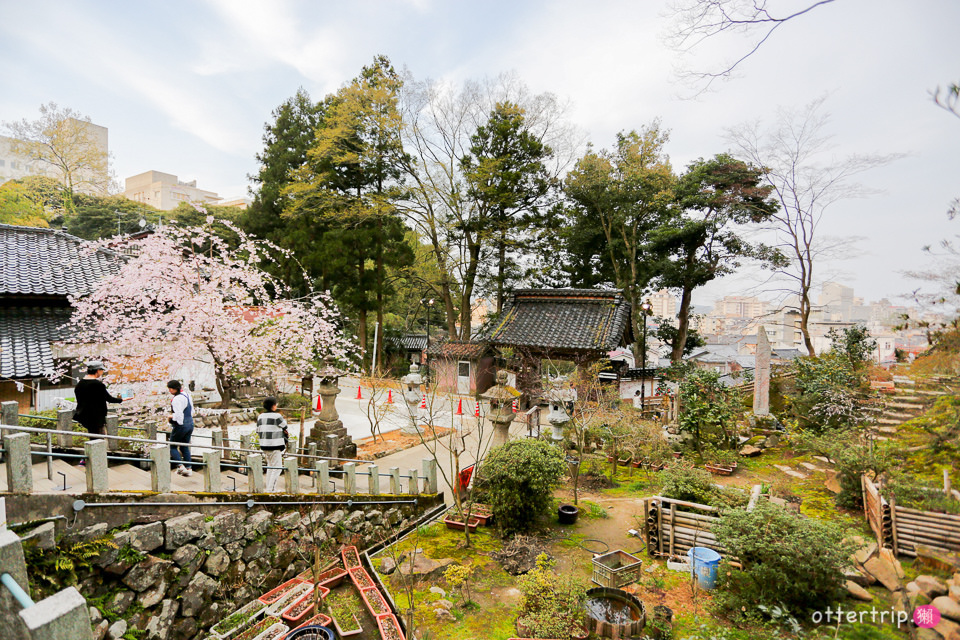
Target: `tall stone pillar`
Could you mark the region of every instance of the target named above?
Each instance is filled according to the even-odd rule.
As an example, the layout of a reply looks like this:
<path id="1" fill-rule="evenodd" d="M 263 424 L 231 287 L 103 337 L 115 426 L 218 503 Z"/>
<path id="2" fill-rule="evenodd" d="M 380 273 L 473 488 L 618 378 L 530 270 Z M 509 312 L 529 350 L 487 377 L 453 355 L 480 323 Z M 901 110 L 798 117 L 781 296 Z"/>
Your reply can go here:
<path id="1" fill-rule="evenodd" d="M 755 359 L 753 413 L 757 416 L 770 416 L 769 405 L 769 398 L 772 348 L 766 334 L 765 328 L 761 325 L 757 330 L 757 347 Z"/>

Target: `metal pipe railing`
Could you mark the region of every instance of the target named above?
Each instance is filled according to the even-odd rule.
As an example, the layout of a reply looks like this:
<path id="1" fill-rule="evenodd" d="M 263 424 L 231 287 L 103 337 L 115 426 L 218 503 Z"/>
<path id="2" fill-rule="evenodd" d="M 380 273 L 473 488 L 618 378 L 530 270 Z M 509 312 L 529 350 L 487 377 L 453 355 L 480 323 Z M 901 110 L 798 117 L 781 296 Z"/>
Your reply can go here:
<path id="1" fill-rule="evenodd" d="M 9 573 L 2 573 L 0 576 L 0 584 L 6 587 L 13 597 L 21 607 L 25 609 L 33 606 L 34 602 Z"/>
<path id="2" fill-rule="evenodd" d="M 46 416 L 41 416 L 25 414 L 17 414 L 19 418 L 25 418 L 41 420 L 45 420 L 57 422 L 57 418 L 50 417 Z"/>
<path id="3" fill-rule="evenodd" d="M 159 506 L 168 507 L 196 507 L 219 506 L 245 506 L 249 508 L 256 506 L 301 505 L 344 505 L 351 506 L 359 504 L 418 504 L 418 499 L 404 500 L 356 500 L 350 499 L 346 501 L 255 501 L 251 499 L 244 502 L 199 502 L 195 503 L 175 502 L 98 503 L 86 503 L 81 500 L 74 501 L 74 510 L 79 511 L 85 508 L 96 507 L 155 507 Z"/>
<path id="4" fill-rule="evenodd" d="M 161 444 L 165 445 L 174 444 L 169 441 L 152 440 L 122 436 L 117 436 L 105 434 L 94 434 L 82 432 L 55 430 L 15 425 L 0 425 L 3 430 L 11 431 L 15 430 L 30 433 L 51 434 L 64 434 L 92 439 L 105 439 L 150 444 Z M 305 454 L 296 454 L 298 457 L 341 462 L 352 462 L 358 464 L 373 464 L 374 461 L 342 458 Z M 212 445 L 202 445 L 209 449 L 247 453 L 261 454 L 263 450 L 243 449 Z M 189 447 L 189 443 L 182 443 Z"/>

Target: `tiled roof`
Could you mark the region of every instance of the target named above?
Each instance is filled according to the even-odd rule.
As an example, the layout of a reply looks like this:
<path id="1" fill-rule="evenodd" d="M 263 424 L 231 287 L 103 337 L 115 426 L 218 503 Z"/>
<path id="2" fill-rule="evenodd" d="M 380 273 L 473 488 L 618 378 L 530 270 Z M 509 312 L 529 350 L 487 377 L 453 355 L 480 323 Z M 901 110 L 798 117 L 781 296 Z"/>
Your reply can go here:
<path id="1" fill-rule="evenodd" d="M 30 295 L 53 296 L 81 295 L 90 292 L 98 280 L 119 270 L 121 257 L 114 252 L 102 249 L 93 251 L 87 248 L 83 240 L 61 231 L 53 229 L 0 225 L 0 296 Z"/>
<path id="2" fill-rule="evenodd" d="M 63 337 L 60 327 L 69 320 L 72 309 L 68 307 L 8 307 L 0 306 L 0 378 L 15 378 L 40 377 L 53 367 L 54 361 L 50 347 L 50 343 Z"/>
<path id="3" fill-rule="evenodd" d="M 436 356 L 454 359 L 472 359 L 482 357 L 486 352 L 490 350 L 490 345 L 485 343 L 469 341 L 451 341 L 433 343 L 425 352 L 430 356 Z"/>
<path id="4" fill-rule="evenodd" d="M 398 339 L 398 341 L 400 346 L 405 349 L 415 351 L 424 351 L 427 347 L 427 334 L 405 334 Z"/>
<path id="5" fill-rule="evenodd" d="M 485 338 L 494 346 L 528 347 L 540 350 L 562 352 L 606 352 L 631 341 L 630 305 L 619 291 L 570 289 L 551 290 L 518 290 L 513 294 L 511 302 L 498 321 L 485 330 Z"/>

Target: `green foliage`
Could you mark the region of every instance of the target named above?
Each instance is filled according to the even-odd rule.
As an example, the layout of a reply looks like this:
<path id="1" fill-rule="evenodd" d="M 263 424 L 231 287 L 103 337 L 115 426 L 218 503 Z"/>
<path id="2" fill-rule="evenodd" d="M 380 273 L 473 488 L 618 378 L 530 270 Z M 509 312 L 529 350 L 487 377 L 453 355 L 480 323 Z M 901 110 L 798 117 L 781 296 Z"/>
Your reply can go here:
<path id="1" fill-rule="evenodd" d="M 731 390 L 720 381 L 720 372 L 708 369 L 694 369 L 686 374 L 680 382 L 679 389 L 680 409 L 679 422 L 681 430 L 692 435 L 694 445 L 698 452 L 703 450 L 703 446 L 708 444 L 718 448 L 730 448 L 736 445 L 736 421 L 739 410 L 737 399 Z"/>
<path id="2" fill-rule="evenodd" d="M 277 396 L 278 406 L 282 409 L 297 410 L 305 407 L 310 408 L 311 404 L 311 399 L 308 397 L 298 393 L 291 394 L 281 394 Z"/>
<path id="3" fill-rule="evenodd" d="M 579 502 L 581 509 L 581 514 L 586 517 L 592 519 L 605 519 L 609 518 L 609 514 L 604 507 L 594 502 L 587 500 L 583 500 Z"/>
<path id="4" fill-rule="evenodd" d="M 669 466 L 659 473 L 663 486 L 660 493 L 664 497 L 716 507 L 740 506 L 746 504 L 747 498 L 735 490 L 723 490 L 715 484 L 712 475 L 705 470 L 692 467 L 689 463 L 678 462 Z"/>
<path id="5" fill-rule="evenodd" d="M 872 358 L 872 353 L 877 347 L 876 341 L 871 338 L 867 329 L 864 325 L 858 324 L 840 331 L 834 328 L 830 330 L 827 335 L 831 341 L 831 350 L 847 359 L 855 369 L 862 369 Z"/>
<path id="6" fill-rule="evenodd" d="M 136 564 L 146 559 L 146 555 L 136 550 L 129 543 L 122 546 L 118 552 L 117 559 L 121 562 L 132 564 Z"/>
<path id="7" fill-rule="evenodd" d="M 468 604 L 472 602 L 470 591 L 470 579 L 473 573 L 473 568 L 462 564 L 453 564 L 446 569 L 444 573 L 444 578 L 451 587 L 459 590 L 464 604 Z"/>
<path id="8" fill-rule="evenodd" d="M 720 587 L 714 602 L 722 608 L 738 616 L 746 607 L 752 610 L 759 605 L 770 607 L 781 606 L 795 616 L 833 603 L 843 592 L 843 571 L 854 548 L 854 543 L 843 541 L 844 535 L 838 526 L 829 522 L 800 517 L 766 501 L 760 501 L 752 511 L 741 509 L 727 511 L 712 529 L 718 541 L 726 550 L 728 557 L 736 557 L 742 565 L 742 571 L 736 571 L 723 563 L 720 572 Z"/>
<path id="9" fill-rule="evenodd" d="M 836 502 L 841 507 L 855 509 L 862 507 L 861 476 L 866 475 L 872 479 L 894 467 L 901 455 L 898 447 L 895 443 L 881 442 L 871 442 L 855 429 L 842 429 L 826 435 L 820 435 L 813 431 L 803 431 L 793 436 L 792 440 L 798 451 L 826 457 L 834 463 L 841 491 L 836 497 Z"/>
<path id="10" fill-rule="evenodd" d="M 0 224 L 36 227 L 49 227 L 49 216 L 27 187 L 17 181 L 9 181 L 0 185 Z"/>
<path id="11" fill-rule="evenodd" d="M 78 542 L 71 545 L 57 545 L 54 550 L 41 550 L 33 543 L 29 542 L 23 545 L 26 564 L 30 568 L 29 575 L 31 590 L 36 590 L 36 594 L 45 597 L 61 590 L 67 586 L 75 586 L 78 582 L 78 575 L 83 572 L 92 569 L 94 560 L 106 549 L 118 547 L 111 536 L 105 536 L 86 541 Z"/>
<path id="12" fill-rule="evenodd" d="M 341 589 L 332 592 L 326 599 L 326 603 L 329 609 L 331 617 L 336 620 L 340 627 L 345 631 L 356 628 L 357 624 L 354 620 L 354 616 L 357 621 L 362 620 L 364 607 L 359 597 L 352 589 L 346 590 Z"/>
<path id="13" fill-rule="evenodd" d="M 678 337 L 679 333 L 678 329 L 673 324 L 673 319 L 660 317 L 657 317 L 653 319 L 656 328 L 648 334 L 662 343 L 672 349 Z M 693 352 L 696 348 L 706 345 L 706 341 L 694 328 L 689 328 L 685 340 L 682 355 L 688 355 Z"/>
<path id="14" fill-rule="evenodd" d="M 553 490 L 559 486 L 566 471 L 566 465 L 563 455 L 558 448 L 545 441 L 524 439 L 511 441 L 490 451 L 479 472 L 479 485 L 488 496 L 498 526 L 503 534 L 507 534 L 526 531 L 540 517 L 547 514 L 551 503 Z"/>
<path id="15" fill-rule="evenodd" d="M 912 420 L 910 424 L 919 428 L 931 437 L 929 443 L 933 453 L 946 453 L 952 455 L 960 454 L 960 400 L 960 396 L 954 395 L 949 395 L 937 398 L 932 408 L 923 415 Z"/>
<path id="16" fill-rule="evenodd" d="M 521 593 L 517 622 L 525 627 L 531 637 L 544 638 L 568 638 L 572 630 L 576 629 L 583 616 L 583 609 L 586 599 L 586 587 L 582 581 L 568 574 L 559 575 L 553 571 L 553 563 L 544 553 L 537 558 L 537 567 L 518 579 L 517 586 Z"/>
<path id="17" fill-rule="evenodd" d="M 944 494 L 941 487 L 925 483 L 907 474 L 893 474 L 884 486 L 884 494 L 888 497 L 893 496 L 896 500 L 896 505 L 926 511 L 932 511 L 953 514 L 960 514 L 960 501 Z"/>

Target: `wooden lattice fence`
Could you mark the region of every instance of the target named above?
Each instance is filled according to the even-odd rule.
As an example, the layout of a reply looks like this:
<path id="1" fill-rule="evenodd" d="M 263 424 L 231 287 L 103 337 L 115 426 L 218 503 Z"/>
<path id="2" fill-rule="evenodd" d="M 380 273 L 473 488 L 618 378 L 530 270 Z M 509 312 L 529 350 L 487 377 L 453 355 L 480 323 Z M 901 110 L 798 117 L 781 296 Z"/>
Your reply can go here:
<path id="1" fill-rule="evenodd" d="M 643 532 L 648 554 L 653 557 L 684 557 L 693 546 L 710 548 L 722 554 L 726 551 L 718 544 L 712 530 L 713 525 L 719 521 L 718 509 L 705 505 L 687 502 L 659 496 L 644 499 L 643 513 L 645 514 Z"/>
<path id="2" fill-rule="evenodd" d="M 918 510 L 897 505 L 894 499 L 887 501 L 881 494 L 880 489 L 868 478 L 862 477 L 865 515 L 878 540 L 879 545 L 893 550 L 895 554 L 916 557 L 921 546 L 944 552 L 960 552 L 960 515 Z"/>

